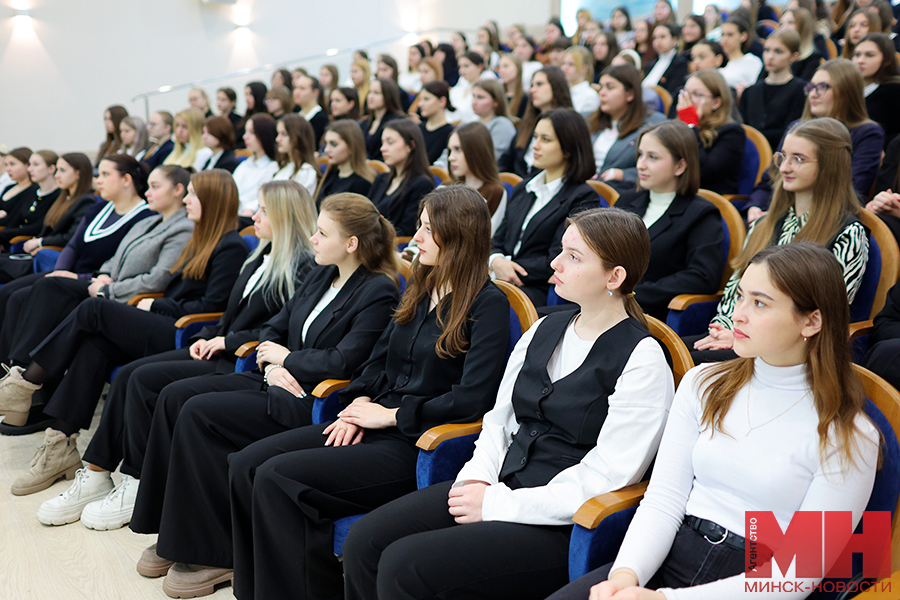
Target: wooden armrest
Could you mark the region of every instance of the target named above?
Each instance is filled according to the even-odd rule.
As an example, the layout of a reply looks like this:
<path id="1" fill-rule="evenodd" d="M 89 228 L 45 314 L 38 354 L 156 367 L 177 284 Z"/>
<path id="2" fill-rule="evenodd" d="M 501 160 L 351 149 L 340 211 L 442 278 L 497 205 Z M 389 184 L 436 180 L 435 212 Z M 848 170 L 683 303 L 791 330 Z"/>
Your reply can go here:
<path id="1" fill-rule="evenodd" d="M 243 358 L 249 356 L 255 351 L 258 346 L 260 342 L 255 341 L 245 343 L 238 348 L 235 352 L 235 356 L 239 358 Z"/>
<path id="2" fill-rule="evenodd" d="M 743 202 L 749 200 L 749 195 L 731 194 L 724 194 L 723 197 L 733 203 L 738 202 Z"/>
<path id="3" fill-rule="evenodd" d="M 573 521 L 577 524 L 588 529 L 595 529 L 603 519 L 617 512 L 637 505 L 641 501 L 648 485 L 647 480 L 593 498 L 584 503 L 575 514 Z"/>
<path id="4" fill-rule="evenodd" d="M 700 294 L 682 294 L 677 296 L 670 301 L 668 308 L 672 310 L 684 310 L 689 306 L 696 303 L 711 301 L 719 301 L 723 296 L 723 292 L 718 292 L 715 294 L 708 295 Z"/>
<path id="5" fill-rule="evenodd" d="M 128 301 L 128 305 L 136 306 L 141 300 L 149 298 L 154 299 L 163 297 L 163 293 L 152 293 L 150 294 L 138 294 L 134 296 Z"/>
<path id="6" fill-rule="evenodd" d="M 866 321 L 851 323 L 849 326 L 849 337 L 851 341 L 863 335 L 870 334 L 874 325 L 873 320 L 868 320 Z"/>
<path id="7" fill-rule="evenodd" d="M 418 440 L 416 444 L 418 448 L 428 451 L 432 451 L 443 441 L 480 432 L 482 425 L 482 421 L 472 423 L 456 424 L 446 424 L 434 427 L 425 432 Z"/>
<path id="8" fill-rule="evenodd" d="M 63 248 L 62 246 L 39 246 L 34 252 L 36 253 L 42 250 L 53 250 L 62 252 Z"/>
<path id="9" fill-rule="evenodd" d="M 24 236 L 16 236 L 12 238 L 9 242 L 11 244 L 15 244 L 21 242 L 27 241 L 34 238 L 32 237 L 34 236 L 26 236 L 22 235 Z"/>
<path id="10" fill-rule="evenodd" d="M 215 321 L 220 319 L 223 313 L 219 312 L 215 312 L 213 313 L 199 313 L 186 315 L 178 319 L 175 324 L 175 328 L 183 328 L 189 325 L 200 322 Z"/>
<path id="11" fill-rule="evenodd" d="M 349 380 L 329 379 L 321 382 L 316 386 L 312 392 L 312 395 L 316 397 L 323 398 L 328 396 L 332 393 L 340 390 L 348 386 L 350 382 Z"/>

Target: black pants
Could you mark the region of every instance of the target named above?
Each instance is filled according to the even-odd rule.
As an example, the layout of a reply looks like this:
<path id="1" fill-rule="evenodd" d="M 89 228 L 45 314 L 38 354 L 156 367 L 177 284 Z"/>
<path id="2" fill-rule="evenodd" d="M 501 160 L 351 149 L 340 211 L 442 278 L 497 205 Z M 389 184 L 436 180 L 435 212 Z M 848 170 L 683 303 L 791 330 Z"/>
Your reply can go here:
<path id="1" fill-rule="evenodd" d="M 889 339 L 874 344 L 869 350 L 862 361 L 862 365 L 883 378 L 896 388 L 900 389 L 900 339 Z"/>
<path id="2" fill-rule="evenodd" d="M 0 255 L 0 284 L 5 284 L 14 280 L 34 273 L 33 268 L 33 257 L 21 253 L 16 255 L 24 258 L 24 260 L 13 259 L 9 253 L 4 253 Z"/>
<path id="3" fill-rule="evenodd" d="M 194 360 L 190 358 L 189 348 L 181 348 L 142 358 L 121 367 L 111 385 L 100 422 L 84 455 L 84 460 L 112 472 L 122 461 L 121 472 L 139 478 L 153 415 L 160 392 L 169 384 L 183 379 L 216 373 L 219 360 Z"/>
<path id="4" fill-rule="evenodd" d="M 568 549 L 572 526 L 540 526 L 503 522 L 486 522 L 458 525 L 448 511 L 448 493 L 452 482 L 445 482 L 414 492 L 377 509 L 353 525 L 343 547 L 346 600 L 422 600 L 443 598 L 528 599 L 541 600 L 568 582 Z"/>
<path id="5" fill-rule="evenodd" d="M 10 296 L 6 310 L 3 327 L 0 331 L 0 360 L 7 364 L 27 366 L 30 361 L 30 353 L 83 301 L 90 297 L 88 290 L 91 281 L 58 277 L 45 277 L 35 281 L 33 285 L 19 290 Z"/>
<path id="6" fill-rule="evenodd" d="M 707 334 L 687 336 L 682 338 L 690 352 L 695 365 L 704 363 L 721 362 L 738 358 L 738 356 L 733 349 L 717 350 L 694 350 L 694 343 L 699 340 L 705 338 Z"/>
<path id="7" fill-rule="evenodd" d="M 743 551 L 722 544 L 718 545 L 712 544 L 702 535 L 683 524 L 676 534 L 671 550 L 658 571 L 650 580 L 645 587 L 649 589 L 691 587 L 737 575 L 745 571 L 745 555 Z M 584 600 L 588 598 L 590 587 L 608 579 L 612 562 L 590 572 L 569 584 L 548 598 L 548 600 Z"/>
<path id="8" fill-rule="evenodd" d="M 8 324 L 5 318 L 8 303 L 13 294 L 22 290 L 27 290 L 36 282 L 44 278 L 44 273 L 32 273 L 4 284 L 0 288 L 0 322 L 5 330 Z"/>
<path id="9" fill-rule="evenodd" d="M 235 579 L 234 595 L 242 600 L 253 598 L 338 599 L 343 597 L 343 580 L 339 563 L 333 553 L 333 520 L 370 511 L 416 489 L 415 474 L 417 451 L 413 443 L 394 429 L 367 431 L 361 444 L 325 448 L 323 432 L 325 425 L 312 425 L 273 436 L 255 443 L 230 457 L 230 480 Z"/>
<path id="10" fill-rule="evenodd" d="M 91 298 L 82 302 L 31 354 L 31 358 L 47 372 L 50 377 L 62 379 L 43 409 L 45 414 L 84 429 L 88 428 L 104 385 L 113 367 L 149 355 L 173 349 L 175 332 L 173 317 L 152 313 L 106 299 Z"/>

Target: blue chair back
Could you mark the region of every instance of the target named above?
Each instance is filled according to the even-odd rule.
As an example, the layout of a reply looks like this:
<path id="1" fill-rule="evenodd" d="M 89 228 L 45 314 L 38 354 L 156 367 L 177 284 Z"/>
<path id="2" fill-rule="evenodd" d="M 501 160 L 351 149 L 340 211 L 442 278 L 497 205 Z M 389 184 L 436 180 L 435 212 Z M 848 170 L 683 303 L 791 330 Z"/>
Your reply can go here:
<path id="1" fill-rule="evenodd" d="M 249 252 L 253 252 L 258 246 L 260 242 L 259 238 L 254 235 L 247 234 L 242 236 L 242 238 L 247 246 Z"/>
<path id="2" fill-rule="evenodd" d="M 876 237 L 870 233 L 868 237 L 869 243 L 868 260 L 856 296 L 850 306 L 850 319 L 852 323 L 869 320 L 879 282 L 882 268 L 882 251 Z"/>
<path id="3" fill-rule="evenodd" d="M 33 260 L 33 269 L 35 273 L 45 272 L 54 270 L 60 251 L 49 249 L 44 249 L 36 253 Z"/>
<path id="4" fill-rule="evenodd" d="M 25 242 L 23 241 L 21 242 L 17 242 L 11 245 L 10 250 L 10 254 L 24 253 L 24 246 Z"/>
<path id="5" fill-rule="evenodd" d="M 755 186 L 757 174 L 759 170 L 760 158 L 758 150 L 753 141 L 749 137 L 746 138 L 744 154 L 738 179 L 738 194 L 745 195 L 749 195 Z"/>
<path id="6" fill-rule="evenodd" d="M 507 198 L 508 199 L 511 197 L 515 186 L 508 182 L 501 182 L 505 189 L 506 190 Z"/>

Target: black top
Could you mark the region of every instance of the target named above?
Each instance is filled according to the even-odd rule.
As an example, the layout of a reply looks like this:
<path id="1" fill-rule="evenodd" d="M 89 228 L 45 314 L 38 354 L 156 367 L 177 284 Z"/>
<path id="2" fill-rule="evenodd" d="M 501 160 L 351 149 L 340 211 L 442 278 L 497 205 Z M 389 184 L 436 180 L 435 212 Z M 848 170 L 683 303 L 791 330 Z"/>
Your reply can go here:
<path id="1" fill-rule="evenodd" d="M 895 284 L 889 291 L 883 308 L 876 316 L 874 320 L 874 328 L 871 335 L 870 342 L 870 346 L 882 341 L 900 338 L 900 284 Z"/>
<path id="2" fill-rule="evenodd" d="M 449 138 L 454 129 L 453 125 L 448 123 L 432 131 L 428 130 L 424 121 L 419 125 L 425 141 L 426 150 L 428 157 L 429 164 L 433 164 L 441 155 L 447 147 Z"/>
<path id="3" fill-rule="evenodd" d="M 727 123 L 718 129 L 716 138 L 709 147 L 704 147 L 699 138 L 699 131 L 695 129 L 698 141 L 701 177 L 701 183 L 700 187 L 721 194 L 738 194 L 738 182 L 746 141 L 746 135 L 741 125 L 737 123 Z"/>
<path id="4" fill-rule="evenodd" d="M 12 238 L 19 236 L 33 236 L 41 230 L 43 223 L 43 218 L 60 195 L 62 191 L 58 188 L 49 194 L 41 196 L 36 193 L 31 203 L 20 203 L 9 217 L 5 229 L 0 232 L 0 244 L 7 246 Z"/>
<path id="5" fill-rule="evenodd" d="M 318 112 L 308 120 L 313 129 L 315 141 L 315 147 L 318 148 L 321 143 L 325 130 L 330 122 L 327 112 L 323 109 Z"/>
<path id="6" fill-rule="evenodd" d="M 821 64 L 823 56 L 819 51 L 814 50 L 810 56 L 804 59 L 800 59 L 796 61 L 791 65 L 791 69 L 794 76 L 807 82 L 811 80 L 812 76 Z"/>
<path id="7" fill-rule="evenodd" d="M 198 313 L 217 312 L 225 309 L 232 289 L 239 275 L 241 266 L 247 255 L 247 247 L 239 233 L 233 230 L 225 234 L 217 244 L 207 263 L 204 280 L 197 280 L 184 277 L 182 270 L 176 273 L 168 285 L 162 298 L 155 299 L 151 306 L 151 312 L 163 314 L 177 319 L 187 314 Z"/>
<path id="8" fill-rule="evenodd" d="M 378 175 L 372 184 L 368 196 L 380 213 L 394 225 L 397 236 L 411 236 L 415 234 L 420 200 L 435 188 L 434 178 L 430 176 L 421 175 L 401 186 L 392 194 L 388 196 L 387 191 L 392 181 L 392 172 L 386 172 Z"/>
<path id="9" fill-rule="evenodd" d="M 447 423 L 465 423 L 479 420 L 492 407 L 505 365 L 509 338 L 510 308 L 505 294 L 490 281 L 486 281 L 469 310 L 466 327 L 467 352 L 450 358 L 439 357 L 434 346 L 442 331 L 437 319 L 437 310 L 429 310 L 430 299 L 425 298 L 417 308 L 416 316 L 409 323 L 401 324 L 391 321 L 377 342 L 370 357 L 339 396 L 342 403 L 347 404 L 361 396 L 368 396 L 386 408 L 399 408 L 396 414 L 397 426 L 380 431 L 405 437 L 411 445 L 431 427 Z M 442 318 L 447 319 L 447 309 Z"/>
<path id="10" fill-rule="evenodd" d="M 670 64 L 663 74 L 659 81 L 659 85 L 668 91 L 671 96 L 676 100 L 678 91 L 683 87 L 689 73 L 689 58 L 681 54 L 675 54 Z M 644 72 L 648 74 L 655 65 L 658 59 L 649 64 Z"/>
<path id="11" fill-rule="evenodd" d="M 650 263 L 641 281 L 635 288 L 636 299 L 646 313 L 663 320 L 667 317 L 669 302 L 678 294 L 712 294 L 719 290 L 724 266 L 723 243 L 724 233 L 721 215 L 714 205 L 699 196 L 689 197 L 678 195 L 666 210 L 649 228 L 651 251 Z M 616 208 L 631 212 L 643 217 L 650 203 L 650 192 L 645 190 L 624 192 L 616 202 Z"/>
<path id="12" fill-rule="evenodd" d="M 520 148 L 516 146 L 517 136 L 514 136 L 508 148 L 500 157 L 498 161 L 498 171 L 513 173 L 523 178 L 529 178 L 536 175 L 537 171 L 532 167 L 530 169 L 525 161 L 525 157 L 527 150 L 527 146 Z"/>
<path id="13" fill-rule="evenodd" d="M 900 82 L 891 82 L 880 85 L 865 98 L 865 102 L 869 118 L 881 125 L 885 134 L 885 143 L 883 147 L 887 148 L 890 143 L 900 132 L 900 86 Z"/>
<path id="14" fill-rule="evenodd" d="M 102 214 L 109 206 L 108 202 L 99 202 L 88 208 L 74 234 L 63 249 L 57 262 L 57 268 L 68 270 L 86 277 L 96 271 L 103 263 L 114 255 L 119 244 L 134 224 L 143 219 L 156 215 L 143 202 L 129 212 L 130 217 L 127 221 L 119 223 L 128 215 L 117 215 L 113 209 L 101 223 L 97 223 L 95 227 L 91 227 L 95 218 L 103 218 Z"/>
<path id="15" fill-rule="evenodd" d="M 740 99 L 740 113 L 745 123 L 761 132 L 766 138 L 772 148 L 776 148 L 788 125 L 801 117 L 806 99 L 803 89 L 807 81 L 795 77 L 786 83 L 777 85 L 768 84 L 763 80 L 745 90 Z"/>
<path id="16" fill-rule="evenodd" d="M 364 178 L 356 173 L 351 173 L 348 177 L 341 178 L 337 169 L 333 169 L 325 178 L 319 190 L 316 200 L 316 206 L 319 207 L 324 199 L 335 194 L 348 192 L 360 194 L 368 197 L 372 184 Z"/>
<path id="17" fill-rule="evenodd" d="M 234 150 L 229 149 L 223 151 L 222 155 L 219 158 L 214 165 L 210 165 L 211 157 L 204 165 L 202 170 L 210 169 L 214 168 L 219 169 L 223 169 L 232 174 L 240 162 L 234 152 Z"/>
<path id="18" fill-rule="evenodd" d="M 313 320 L 308 329 L 304 340 L 302 335 L 305 323 L 315 307 L 338 275 L 337 266 L 316 266 L 308 275 L 307 279 L 281 311 L 265 324 L 260 333 L 259 341 L 272 341 L 286 347 L 291 351 L 284 361 L 284 366 L 305 390 L 312 390 L 319 382 L 329 378 L 349 379 L 369 357 L 378 339 L 388 326 L 393 311 L 399 298 L 399 289 L 387 275 L 373 273 L 360 266 L 343 285 L 336 295 Z M 269 387 L 269 414 L 278 421 L 287 425 L 305 422 L 297 412 L 301 408 L 293 396 L 280 388 Z"/>
<path id="19" fill-rule="evenodd" d="M 238 127 L 243 117 L 232 110 L 228 115 L 226 115 L 229 120 L 234 128 L 236 133 L 238 128 Z"/>
<path id="20" fill-rule="evenodd" d="M 887 190 L 898 191 L 897 183 L 898 169 L 900 169 L 900 135 L 889 144 L 885 151 L 877 177 L 874 190 L 874 195 Z"/>
<path id="21" fill-rule="evenodd" d="M 0 210 L 6 211 L 6 215 L 0 218 L 0 226 L 7 226 L 18 212 L 22 206 L 30 206 L 37 198 L 38 184 L 33 183 L 28 187 L 6 200 L 1 200 L 9 190 L 18 184 L 14 182 L 0 191 Z"/>
<path id="22" fill-rule="evenodd" d="M 74 235 L 87 211 L 98 203 L 93 193 L 88 193 L 79 197 L 75 201 L 59 219 L 54 227 L 44 224 L 36 237 L 41 237 L 43 246 L 65 246 Z"/>
<path id="23" fill-rule="evenodd" d="M 376 160 L 382 161 L 383 157 L 381 153 L 381 139 L 384 127 L 389 122 L 396 119 L 404 118 L 404 115 L 397 113 L 386 113 L 379 124 L 375 131 L 371 133 L 369 132 L 372 122 L 371 118 L 366 118 L 360 121 L 360 126 L 362 129 L 366 142 L 367 159 Z"/>

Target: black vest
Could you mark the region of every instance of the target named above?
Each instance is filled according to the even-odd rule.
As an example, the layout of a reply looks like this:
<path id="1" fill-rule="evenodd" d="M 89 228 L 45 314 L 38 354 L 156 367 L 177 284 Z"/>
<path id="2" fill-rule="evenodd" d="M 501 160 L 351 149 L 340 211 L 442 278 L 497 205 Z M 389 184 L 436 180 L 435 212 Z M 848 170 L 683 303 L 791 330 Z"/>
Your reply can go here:
<path id="1" fill-rule="evenodd" d="M 552 384 L 547 369 L 547 364 L 578 309 L 553 313 L 541 322 L 530 345 L 512 392 L 512 402 L 519 427 L 509 448 L 500 473 L 500 481 L 512 488 L 544 486 L 560 472 L 579 463 L 595 445 L 608 412 L 608 398 L 615 390 L 615 386 L 636 345 L 651 334 L 637 321 L 629 317 L 602 334 L 595 342 L 583 363 L 572 373 Z"/>

